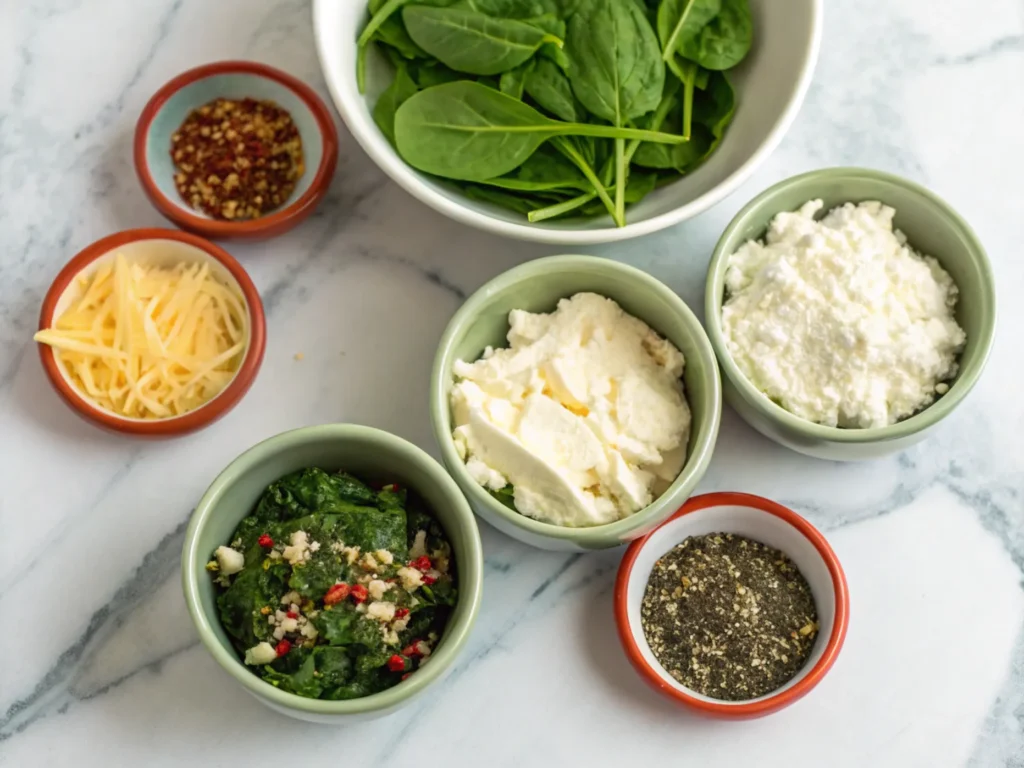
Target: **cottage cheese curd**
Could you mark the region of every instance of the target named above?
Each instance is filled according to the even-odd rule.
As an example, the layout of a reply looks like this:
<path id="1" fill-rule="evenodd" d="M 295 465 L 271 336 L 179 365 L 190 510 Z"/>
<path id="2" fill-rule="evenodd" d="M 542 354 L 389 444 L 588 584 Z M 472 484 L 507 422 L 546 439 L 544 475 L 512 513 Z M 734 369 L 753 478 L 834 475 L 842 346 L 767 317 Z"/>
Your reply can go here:
<path id="1" fill-rule="evenodd" d="M 949 388 L 946 382 L 958 373 L 957 357 L 967 338 L 953 316 L 959 289 L 933 257 L 920 255 L 910 248 L 902 232 L 893 229 L 894 209 L 877 202 L 841 205 L 815 221 L 823 201 L 813 200 L 792 213 L 781 213 L 772 220 L 765 242 L 748 241 L 729 258 L 726 279 L 727 299 L 722 310 L 722 328 L 731 357 L 754 386 L 797 416 L 823 425 L 856 428 L 875 428 L 893 424 L 928 405 Z"/>
<path id="2" fill-rule="evenodd" d="M 455 444 L 474 480 L 495 492 L 512 483 L 516 510 L 525 515 L 558 525 L 585 526 L 612 522 L 646 507 L 679 473 L 685 461 L 691 418 L 681 379 L 685 361 L 680 351 L 641 321 L 625 313 L 614 301 L 589 292 L 563 299 L 552 314 L 534 314 L 516 309 L 509 314 L 508 349 L 486 349 L 481 359 L 473 363 L 458 361 L 453 368 L 457 380 L 451 395 Z"/>

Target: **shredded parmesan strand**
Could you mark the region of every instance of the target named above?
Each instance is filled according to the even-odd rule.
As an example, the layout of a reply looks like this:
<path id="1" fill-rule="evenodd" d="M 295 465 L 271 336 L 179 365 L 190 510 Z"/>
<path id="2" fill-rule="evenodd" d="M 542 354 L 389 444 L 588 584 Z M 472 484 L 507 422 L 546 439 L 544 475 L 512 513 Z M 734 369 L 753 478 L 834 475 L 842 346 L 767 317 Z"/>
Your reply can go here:
<path id="1" fill-rule="evenodd" d="M 56 358 L 80 393 L 99 407 L 122 416 L 145 419 L 169 418 L 194 410 L 218 395 L 230 382 L 241 363 L 250 333 L 245 301 L 235 285 L 217 279 L 207 263 L 183 263 L 170 267 L 148 266 L 143 263 L 131 263 L 120 253 L 90 275 L 77 278 L 80 295 L 49 329 L 38 331 L 34 339 L 52 347 Z"/>

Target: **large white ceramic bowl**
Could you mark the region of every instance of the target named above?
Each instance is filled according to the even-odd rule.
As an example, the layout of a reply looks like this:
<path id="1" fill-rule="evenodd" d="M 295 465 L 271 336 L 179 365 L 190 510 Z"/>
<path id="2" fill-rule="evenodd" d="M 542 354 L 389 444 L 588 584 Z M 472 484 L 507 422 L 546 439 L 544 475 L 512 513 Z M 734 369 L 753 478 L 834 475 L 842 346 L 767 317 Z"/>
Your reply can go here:
<path id="1" fill-rule="evenodd" d="M 321 66 L 334 103 L 352 135 L 383 171 L 414 196 L 452 219 L 502 235 L 541 242 L 575 245 L 618 241 L 650 233 L 691 218 L 714 205 L 738 188 L 776 148 L 798 112 L 811 80 L 819 49 L 822 28 L 823 0 L 750 0 L 755 26 L 754 48 L 739 68 L 729 74 L 739 96 L 736 115 L 720 147 L 705 164 L 690 175 L 660 189 L 627 209 L 627 226 L 617 229 L 608 217 L 545 222 L 531 225 L 519 214 L 495 206 L 466 199 L 457 192 L 445 188 L 405 164 L 374 123 L 371 112 L 378 96 L 391 79 L 390 65 L 373 50 L 367 63 L 367 94 L 360 94 L 355 80 L 356 38 L 366 19 L 366 0 L 314 0 L 314 26 Z"/>

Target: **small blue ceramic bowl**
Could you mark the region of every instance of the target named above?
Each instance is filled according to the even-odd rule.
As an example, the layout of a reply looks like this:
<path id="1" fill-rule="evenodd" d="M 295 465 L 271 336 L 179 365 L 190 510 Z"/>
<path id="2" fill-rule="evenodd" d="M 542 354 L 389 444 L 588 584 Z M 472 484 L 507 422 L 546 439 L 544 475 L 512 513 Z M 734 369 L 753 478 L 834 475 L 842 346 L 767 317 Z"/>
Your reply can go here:
<path id="1" fill-rule="evenodd" d="M 162 87 L 145 106 L 136 126 L 134 142 L 134 161 L 139 178 L 148 197 L 161 213 L 181 228 L 209 238 L 263 239 L 278 235 L 294 227 L 308 216 L 327 192 L 336 165 L 338 148 L 335 127 L 327 107 L 310 87 L 284 72 L 256 62 L 226 61 L 204 65 L 182 73 Z M 218 98 L 241 99 L 245 97 L 274 102 L 288 112 L 298 129 L 302 141 L 305 169 L 289 199 L 280 207 L 257 219 L 229 221 L 214 219 L 188 205 L 180 196 L 174 184 L 175 168 L 170 154 L 171 138 L 191 111 Z"/>

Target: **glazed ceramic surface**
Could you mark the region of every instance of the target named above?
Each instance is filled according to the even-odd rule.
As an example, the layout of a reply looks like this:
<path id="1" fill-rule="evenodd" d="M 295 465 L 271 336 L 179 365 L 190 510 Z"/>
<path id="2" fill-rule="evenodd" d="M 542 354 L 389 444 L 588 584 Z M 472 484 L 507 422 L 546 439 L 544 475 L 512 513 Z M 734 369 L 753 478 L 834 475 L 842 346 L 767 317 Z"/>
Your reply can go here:
<path id="1" fill-rule="evenodd" d="M 200 63 L 234 56 L 268 62 L 306 81 L 325 98 L 308 3 L 291 0 L 94 0 L 78 2 L 0 2 L 0 240 L 0 610 L 23 629 L 0 632 L 0 765 L 93 768 L 263 765 L 286 749 L 302 765 L 419 766 L 425 742 L 442 743 L 446 768 L 517 768 L 538 765 L 821 768 L 1017 768 L 1024 750 L 1024 512 L 1020 495 L 1024 462 L 1024 369 L 1018 329 L 1024 327 L 1024 259 L 1020 258 L 1023 95 L 1020 0 L 828 0 L 816 77 L 796 120 L 772 157 L 730 198 L 683 225 L 623 244 L 582 249 L 543 246 L 497 237 L 452 221 L 405 193 L 341 128 L 339 166 L 327 198 L 303 225 L 273 241 L 228 245 L 262 293 L 269 329 L 264 367 L 244 400 L 218 423 L 192 436 L 149 444 L 102 432 L 81 421 L 52 394 L 32 341 L 43 296 L 64 263 L 86 244 L 127 227 L 166 225 L 143 194 L 133 172 L 130 142 L 139 111 L 169 78 Z M 1000 317 L 989 364 L 969 397 L 918 445 L 871 462 L 835 463 L 805 457 L 764 438 L 726 406 L 712 462 L 694 493 L 736 489 L 774 499 L 804 516 L 825 534 L 842 562 L 851 590 L 851 626 L 840 658 L 812 694 L 773 716 L 743 723 L 716 723 L 690 714 L 643 684 L 621 652 L 612 611 L 613 583 L 624 548 L 582 554 L 541 551 L 480 523 L 485 557 L 485 596 L 473 631 L 449 676 L 408 707 L 385 719 L 340 729 L 292 722 L 262 706 L 229 678 L 199 640 L 181 594 L 180 553 L 191 512 L 219 472 L 249 447 L 286 429 L 329 422 L 362 422 L 402 436 L 440 459 L 427 408 L 431 369 L 441 334 L 466 298 L 491 278 L 525 261 L 569 250 L 615 259 L 650 272 L 702 316 L 705 276 L 713 247 L 736 212 L 763 190 L 797 173 L 827 166 L 871 166 L 925 183 L 968 220 L 992 259 Z"/>
<path id="2" fill-rule="evenodd" d="M 526 543 L 546 549 L 577 551 L 618 546 L 643 534 L 676 510 L 687 498 L 706 471 L 717 438 L 721 414 L 721 388 L 717 365 L 707 337 L 694 315 L 673 291 L 644 273 L 614 261 L 582 256 L 558 256 L 529 262 L 495 278 L 469 297 L 453 318 L 441 339 L 431 378 L 430 415 L 443 460 L 479 515 L 503 532 Z M 458 360 L 475 361 L 487 347 L 507 347 L 508 313 L 515 309 L 537 312 L 554 312 L 560 299 L 589 291 L 613 299 L 628 313 L 640 319 L 675 345 L 683 354 L 686 364 L 682 383 L 692 418 L 686 465 L 667 491 L 645 508 L 624 519 L 601 526 L 573 528 L 543 523 L 507 509 L 474 481 L 455 450 L 449 406 L 453 364 Z"/>
<path id="3" fill-rule="evenodd" d="M 476 521 L 458 489 L 436 461 L 410 443 L 385 432 L 361 426 L 336 424 L 298 429 L 268 439 L 239 456 L 214 481 L 197 506 L 185 535 L 181 566 L 185 600 L 202 642 L 225 671 L 261 702 L 283 714 L 311 722 L 342 724 L 385 716 L 421 696 L 448 671 L 467 640 L 478 611 L 482 593 L 483 565 L 480 537 Z M 314 466 L 330 471 L 343 470 L 374 483 L 396 482 L 418 494 L 449 537 L 457 571 L 459 600 L 429 663 L 405 681 L 388 690 L 362 698 L 343 701 L 321 701 L 283 692 L 260 679 L 242 664 L 218 618 L 215 587 L 205 567 L 216 547 L 228 543 L 242 518 L 250 514 L 267 486 L 290 472 Z"/>
<path id="4" fill-rule="evenodd" d="M 339 112 L 355 138 L 386 174 L 418 199 L 455 220 L 498 234 L 540 242 L 575 245 L 616 241 L 647 234 L 695 216 L 729 195 L 759 167 L 777 146 L 797 114 L 809 86 L 819 52 L 824 0 L 750 0 L 756 30 L 752 52 L 730 76 L 740 105 L 720 147 L 702 167 L 626 209 L 627 227 L 615 228 L 608 217 L 528 224 L 519 214 L 495 206 L 468 200 L 411 168 L 400 157 L 372 120 L 373 105 L 392 77 L 389 63 L 374 49 L 368 58 L 366 94 L 360 94 L 355 80 L 356 38 L 367 17 L 363 0 L 315 0 L 314 10 L 317 44 L 325 78 Z"/>
<path id="5" fill-rule="evenodd" d="M 307 218 L 325 194 L 337 163 L 337 144 L 333 122 L 323 101 L 303 83 L 285 72 L 256 62 L 244 61 L 218 61 L 183 72 L 163 85 L 142 110 L 135 130 L 134 159 L 139 179 L 151 201 L 164 215 L 183 228 L 211 238 L 236 239 L 263 239 L 281 234 Z M 219 98 L 238 100 L 246 98 L 273 102 L 288 112 L 301 138 L 304 170 L 290 196 L 277 207 L 257 219 L 219 220 L 189 206 L 181 197 L 175 185 L 176 168 L 170 153 L 173 136 L 192 111 Z"/>
<path id="6" fill-rule="evenodd" d="M 752 427 L 781 444 L 808 455 L 833 460 L 865 460 L 897 452 L 921 440 L 964 399 L 978 381 L 990 353 L 996 326 L 995 280 L 986 252 L 970 226 L 943 200 L 917 184 L 891 174 L 856 168 L 831 168 L 787 179 L 753 199 L 731 222 L 716 247 L 708 271 L 705 299 L 705 316 L 710 337 L 723 372 L 727 401 Z M 935 258 L 950 274 L 959 289 L 956 318 L 968 338 L 959 359 L 959 371 L 948 392 L 924 410 L 890 427 L 867 429 L 840 429 L 814 424 L 789 413 L 755 388 L 737 367 L 728 350 L 720 324 L 728 257 L 748 240 L 762 238 L 771 219 L 778 213 L 792 211 L 814 198 L 824 201 L 823 213 L 846 202 L 880 201 L 895 209 L 894 226 L 905 234 L 912 249 Z"/>

